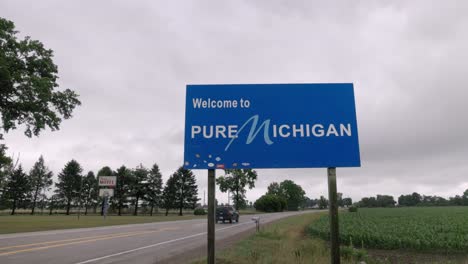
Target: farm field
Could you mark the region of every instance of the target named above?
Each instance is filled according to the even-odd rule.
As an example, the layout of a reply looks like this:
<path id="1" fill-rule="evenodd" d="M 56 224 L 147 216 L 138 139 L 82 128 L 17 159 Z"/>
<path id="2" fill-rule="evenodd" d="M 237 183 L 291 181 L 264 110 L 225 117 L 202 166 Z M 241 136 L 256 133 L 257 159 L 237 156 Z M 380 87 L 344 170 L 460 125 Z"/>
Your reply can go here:
<path id="1" fill-rule="evenodd" d="M 105 226 L 117 225 L 134 224 L 167 221 L 187 220 L 206 217 L 204 216 L 196 216 L 192 214 L 181 216 L 175 215 L 163 216 L 165 215 L 149 216 L 109 216 L 104 220 L 102 216 L 95 215 L 81 216 L 79 220 L 76 215 L 51 215 L 53 216 L 45 215 L 13 215 L 15 216 L 6 215 L 0 216 L 0 234 L 40 231 L 76 228 L 83 228 Z"/>
<path id="2" fill-rule="evenodd" d="M 378 249 L 399 249 L 412 250 L 426 252 L 457 253 L 468 253 L 468 207 L 412 207 L 410 208 L 377 208 L 369 209 L 360 207 L 358 213 L 341 213 L 339 217 L 340 239 L 343 244 L 359 247 Z M 328 240 L 329 227 L 328 216 L 324 216 L 309 226 L 309 233 Z"/>
<path id="3" fill-rule="evenodd" d="M 98 214 L 81 215 L 79 221 L 75 211 L 69 215 L 65 215 L 63 210 L 54 210 L 54 215 L 48 215 L 48 213 L 41 214 L 39 210 L 35 215 L 30 215 L 30 209 L 26 210 L 18 209 L 16 215 L 10 216 L 10 210 L 0 210 L 0 234 L 53 230 L 62 229 L 97 227 L 101 226 L 120 225 L 145 223 L 165 221 L 190 220 L 191 219 L 206 218 L 206 216 L 200 215 L 194 215 L 194 210 L 183 210 L 183 216 L 178 216 L 178 210 L 171 210 L 166 217 L 163 210 L 151 216 L 146 213 L 141 213 L 137 217 L 127 213 L 121 216 L 114 214 L 109 214 L 106 220 Z M 259 213 L 253 209 L 240 210 L 240 215 L 249 215 Z"/>

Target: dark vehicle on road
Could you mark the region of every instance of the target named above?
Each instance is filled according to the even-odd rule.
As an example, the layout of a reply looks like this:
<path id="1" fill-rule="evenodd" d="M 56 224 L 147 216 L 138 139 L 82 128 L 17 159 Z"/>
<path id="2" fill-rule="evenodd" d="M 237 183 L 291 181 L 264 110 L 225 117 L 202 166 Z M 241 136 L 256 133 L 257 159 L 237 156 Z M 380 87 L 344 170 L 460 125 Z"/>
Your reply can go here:
<path id="1" fill-rule="evenodd" d="M 221 222 L 225 223 L 225 221 L 229 221 L 229 223 L 232 223 L 234 221 L 239 222 L 239 213 L 233 207 L 229 206 L 221 206 L 216 209 L 216 223 L 218 223 L 218 221 L 223 221 Z"/>

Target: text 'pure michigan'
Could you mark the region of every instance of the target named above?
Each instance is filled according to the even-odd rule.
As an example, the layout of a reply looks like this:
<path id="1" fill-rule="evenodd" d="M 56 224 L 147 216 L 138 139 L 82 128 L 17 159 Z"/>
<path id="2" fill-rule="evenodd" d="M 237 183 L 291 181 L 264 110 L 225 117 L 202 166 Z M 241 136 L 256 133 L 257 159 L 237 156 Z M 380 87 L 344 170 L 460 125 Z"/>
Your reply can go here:
<path id="1" fill-rule="evenodd" d="M 278 140 L 286 138 L 311 138 L 334 137 L 352 137 L 352 127 L 350 123 L 328 124 L 311 123 L 299 124 L 276 124 L 271 122 L 271 119 L 267 119 L 259 125 L 259 115 L 254 115 L 245 121 L 245 123 L 241 125 L 191 125 L 191 139 L 230 139 L 224 150 L 227 151 L 234 142 L 243 138 L 242 135 L 246 136 L 245 144 L 251 144 L 258 135 L 260 134 L 267 145 L 271 145 Z"/>

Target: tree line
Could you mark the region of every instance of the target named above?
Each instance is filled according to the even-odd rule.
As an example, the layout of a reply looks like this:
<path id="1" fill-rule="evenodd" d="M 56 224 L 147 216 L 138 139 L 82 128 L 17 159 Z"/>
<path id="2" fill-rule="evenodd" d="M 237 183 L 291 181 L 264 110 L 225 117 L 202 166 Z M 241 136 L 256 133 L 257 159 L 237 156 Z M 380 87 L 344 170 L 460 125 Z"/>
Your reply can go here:
<path id="1" fill-rule="evenodd" d="M 198 205 L 198 188 L 195 176 L 191 170 L 181 167 L 170 176 L 164 185 L 158 165 L 154 164 L 150 169 L 140 165 L 135 168 L 130 168 L 122 166 L 115 170 L 107 166 L 100 169 L 96 174 L 92 171 L 85 173 L 81 165 L 75 160 L 70 160 L 57 175 L 57 181 L 53 182 L 53 173 L 48 169 L 42 156 L 38 160 L 30 171 L 26 172 L 21 164 L 13 162 L 13 158 L 7 156 L 3 153 L 2 157 L 7 157 L 0 165 L 0 206 L 0 210 L 10 209 L 13 216 L 18 208 L 26 210 L 30 209 L 31 214 L 35 213 L 36 208 L 47 208 L 52 215 L 54 210 L 64 210 L 68 216 L 72 209 L 82 208 L 85 215 L 90 211 L 103 214 L 104 209 L 103 198 L 99 196 L 98 177 L 103 176 L 116 176 L 116 182 L 113 196 L 109 198 L 109 209 L 119 215 L 124 214 L 124 210 L 132 209 L 132 214 L 136 216 L 142 206 L 151 215 L 160 208 L 165 210 L 165 215 L 168 215 L 169 211 L 176 208 L 181 216 L 184 209 L 194 209 Z M 225 174 L 217 178 L 216 182 L 222 192 L 228 192 L 232 195 L 233 203 L 237 210 L 246 208 L 247 204 L 246 195 L 247 188 L 252 189 L 257 178 L 257 171 L 250 169 L 225 169 Z"/>
<path id="2" fill-rule="evenodd" d="M 313 199 L 306 197 L 304 189 L 293 181 L 288 179 L 279 183 L 273 182 L 269 185 L 266 193 L 256 200 L 254 206 L 258 211 L 273 212 L 281 212 L 285 210 L 292 211 L 301 210 L 307 208 L 313 208 L 324 209 L 328 208 L 328 201 L 323 195 L 318 199 Z M 352 199 L 348 197 L 343 199 L 343 193 L 338 193 L 338 205 L 341 207 L 352 205 Z"/>
<path id="3" fill-rule="evenodd" d="M 170 209 L 178 209 L 179 215 L 183 215 L 183 209 L 194 209 L 198 201 L 198 188 L 195 177 L 192 171 L 181 167 L 171 175 L 164 186 L 159 166 L 155 164 L 149 169 L 140 164 L 135 168 L 120 167 L 115 171 L 106 165 L 95 174 L 92 170 L 83 175 L 83 167 L 75 160 L 70 160 L 57 175 L 57 183 L 52 180 L 53 174 L 45 164 L 44 158 L 41 156 L 28 173 L 20 164 L 12 162 L 11 158 L 1 163 L 7 165 L 0 167 L 0 210 L 10 209 L 13 216 L 18 208 L 29 209 L 33 215 L 37 207 L 48 209 L 50 215 L 54 210 L 63 209 L 68 216 L 72 208 L 83 208 L 85 216 L 91 208 L 95 214 L 100 206 L 102 215 L 103 208 L 102 204 L 103 200 L 99 195 L 98 176 L 116 176 L 117 181 L 114 190 L 114 196 L 110 197 L 109 204 L 111 209 L 119 215 L 123 214 L 123 209 L 133 207 L 133 215 L 137 215 L 140 205 L 148 208 L 150 215 L 159 208 L 164 208 L 167 216 Z M 52 187 L 56 187 L 49 197 L 48 194 Z"/>
<path id="4" fill-rule="evenodd" d="M 404 195 L 400 195 L 396 201 L 393 196 L 389 195 L 378 195 L 375 197 L 363 197 L 360 201 L 356 203 L 356 206 L 361 207 L 384 207 L 407 206 L 468 206 L 468 189 L 461 195 L 456 195 L 447 199 L 443 197 L 438 196 L 426 195 L 422 195 L 416 192 L 409 194 Z"/>

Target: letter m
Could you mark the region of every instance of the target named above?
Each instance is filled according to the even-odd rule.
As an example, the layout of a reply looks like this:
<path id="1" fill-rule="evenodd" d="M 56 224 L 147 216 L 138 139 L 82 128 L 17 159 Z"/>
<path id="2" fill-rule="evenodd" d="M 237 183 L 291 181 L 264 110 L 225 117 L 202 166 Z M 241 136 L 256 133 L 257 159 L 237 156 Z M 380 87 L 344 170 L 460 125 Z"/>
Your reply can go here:
<path id="1" fill-rule="evenodd" d="M 258 134 L 262 129 L 263 127 L 264 135 L 264 139 L 265 143 L 269 145 L 273 144 L 269 136 L 269 133 L 270 119 L 265 120 L 261 125 L 257 128 L 259 117 L 258 115 L 254 115 L 245 122 L 237 132 L 235 137 L 231 139 L 227 146 L 226 145 L 225 151 L 227 151 L 234 140 L 238 138 L 239 135 L 243 130 L 250 122 L 252 123 L 246 143 L 247 145 L 251 144 Z"/>

